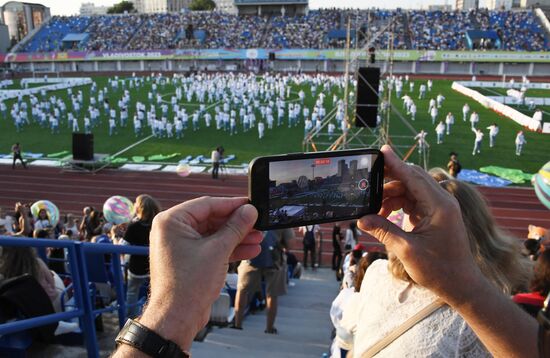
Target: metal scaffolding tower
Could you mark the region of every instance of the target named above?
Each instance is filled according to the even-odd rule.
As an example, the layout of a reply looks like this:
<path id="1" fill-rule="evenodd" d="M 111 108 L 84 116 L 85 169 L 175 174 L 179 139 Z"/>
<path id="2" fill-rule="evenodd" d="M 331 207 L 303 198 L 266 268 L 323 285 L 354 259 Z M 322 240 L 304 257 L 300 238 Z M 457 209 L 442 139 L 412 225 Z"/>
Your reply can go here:
<path id="1" fill-rule="evenodd" d="M 329 151 L 356 148 L 378 148 L 387 143 L 405 160 L 410 159 L 417 145 L 416 138 L 418 132 L 392 103 L 393 85 L 386 86 L 380 102 L 384 104 L 379 112 L 380 122 L 376 128 L 362 127 L 356 127 L 354 122 L 357 99 L 356 94 L 352 90 L 352 84 L 362 81 L 369 85 L 359 74 L 359 66 L 375 66 L 369 63 L 368 50 L 374 46 L 376 40 L 382 36 L 389 34 L 387 50 L 382 76 L 386 78 L 387 84 L 394 81 L 394 27 L 397 19 L 392 19 L 376 33 L 369 37 L 370 31 L 365 32 L 359 26 L 359 13 L 356 17 L 354 33 L 353 50 L 352 49 L 352 19 L 348 17 L 345 53 L 345 60 L 344 113 L 345 128 L 333 142 L 327 132 L 328 125 L 336 120 L 337 106 L 330 110 L 323 120 L 320 127 L 313 127 L 305 136 L 303 142 L 303 152 L 316 151 Z M 396 117 L 402 121 L 410 134 L 390 135 L 390 121 Z M 417 163 L 427 169 L 429 160 L 429 145 L 426 141 L 419 154 Z M 367 39 L 359 49 L 359 38 Z M 378 94 L 378 88 L 373 90 Z"/>

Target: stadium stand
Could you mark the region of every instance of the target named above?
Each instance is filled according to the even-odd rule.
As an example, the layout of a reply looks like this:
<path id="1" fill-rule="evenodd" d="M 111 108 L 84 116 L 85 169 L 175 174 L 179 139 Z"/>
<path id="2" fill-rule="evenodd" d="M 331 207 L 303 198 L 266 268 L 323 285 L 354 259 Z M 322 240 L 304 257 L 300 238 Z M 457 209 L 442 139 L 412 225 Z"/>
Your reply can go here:
<path id="1" fill-rule="evenodd" d="M 21 48 L 20 52 L 40 52 L 57 51 L 62 50 L 62 41 L 65 36 L 70 33 L 81 33 L 87 28 L 92 20 L 92 18 L 85 16 L 73 17 L 55 16 L 46 24 Z"/>
<path id="2" fill-rule="evenodd" d="M 87 31 L 90 36 L 89 40 L 82 46 L 87 50 L 119 50 L 125 48 L 134 34 L 145 19 L 142 19 L 142 16 L 136 15 L 138 16 L 100 16 L 94 19 Z M 156 25 L 161 26 L 161 24 Z"/>
<path id="3" fill-rule="evenodd" d="M 503 44 L 506 50 L 520 51 L 524 50 L 531 51 L 540 51 L 548 47 L 548 42 L 544 35 L 542 27 L 538 22 L 533 12 L 497 12 L 493 11 L 489 13 L 489 22 L 492 29 L 502 32 Z"/>
<path id="4" fill-rule="evenodd" d="M 533 11 L 497 11 L 479 10 L 467 12 L 456 11 L 392 10 L 348 10 L 326 9 L 311 11 L 305 16 L 281 16 L 265 17 L 253 15 L 241 16 L 219 12 L 194 12 L 175 14 L 106 15 L 91 17 L 54 17 L 31 39 L 20 48 L 20 52 L 58 51 L 64 49 L 95 50 L 151 50 L 189 48 L 311 48 L 316 49 L 343 48 L 345 44 L 347 22 L 351 19 L 352 31 L 352 40 L 355 40 L 355 29 L 360 29 L 370 37 L 384 29 L 387 30 L 373 42 L 373 46 L 386 49 L 390 35 L 388 23 L 392 22 L 395 49 L 440 50 L 461 50 L 487 48 L 515 51 L 541 51 L 550 49 L 548 35 Z M 89 34 L 86 40 L 76 43 L 63 43 L 63 39 L 67 34 Z M 466 41 L 467 31 L 475 31 L 483 39 L 482 43 Z M 359 38 L 360 46 L 368 40 Z"/>
<path id="5" fill-rule="evenodd" d="M 314 48 L 343 47 L 343 40 L 336 43 L 327 43 L 327 36 L 329 31 L 338 29 L 340 15 L 338 11 L 322 10 L 320 11 L 311 11 L 308 15 L 301 17 L 287 17 L 277 16 L 272 19 L 266 31 L 268 35 L 265 44 L 265 48 Z M 328 46 L 332 44 L 337 46 Z M 345 38 L 345 30 L 344 32 L 344 40 Z"/>
<path id="6" fill-rule="evenodd" d="M 412 10 L 409 14 L 410 33 L 412 38 L 412 48 L 420 50 L 424 50 L 428 49 L 435 50 L 460 50 L 465 49 L 464 38 L 464 30 L 473 27 L 472 21 L 466 12 L 452 12 L 432 11 Z"/>

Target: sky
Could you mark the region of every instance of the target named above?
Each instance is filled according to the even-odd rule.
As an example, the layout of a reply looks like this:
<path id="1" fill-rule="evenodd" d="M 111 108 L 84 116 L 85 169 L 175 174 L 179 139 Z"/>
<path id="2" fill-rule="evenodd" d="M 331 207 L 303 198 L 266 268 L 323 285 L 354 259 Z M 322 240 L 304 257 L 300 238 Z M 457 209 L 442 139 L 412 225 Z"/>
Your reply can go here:
<path id="1" fill-rule="evenodd" d="M 386 8 L 394 8 L 398 7 L 407 8 L 421 8 L 433 4 L 449 4 L 454 5 L 455 0 L 386 0 L 382 2 L 378 0 L 343 0 L 338 3 L 342 8 L 365 8 L 380 7 L 381 3 Z M 97 1 L 89 0 L 27 0 L 30 2 L 40 3 L 51 8 L 52 15 L 69 15 L 78 14 L 81 3 L 86 2 L 92 2 L 99 6 L 104 5 L 110 6 L 121 0 L 101 0 Z M 314 9 L 321 8 L 329 8 L 334 6 L 334 0 L 310 0 L 310 8 Z M 483 0 L 479 3 L 484 3 Z"/>
<path id="2" fill-rule="evenodd" d="M 271 162 L 269 168 L 269 174 L 270 180 L 276 181 L 276 185 L 298 179 L 301 176 L 305 176 L 309 179 L 312 179 L 313 171 L 315 176 L 323 178 L 337 174 L 338 168 L 338 160 L 345 159 L 348 166 L 353 159 L 358 161 L 358 169 L 370 168 L 371 159 L 369 155 L 358 156 L 337 157 L 322 159 L 317 159 L 317 161 L 321 160 L 323 162 L 315 166 L 314 171 L 311 166 L 316 159 L 311 159 L 288 161 Z"/>

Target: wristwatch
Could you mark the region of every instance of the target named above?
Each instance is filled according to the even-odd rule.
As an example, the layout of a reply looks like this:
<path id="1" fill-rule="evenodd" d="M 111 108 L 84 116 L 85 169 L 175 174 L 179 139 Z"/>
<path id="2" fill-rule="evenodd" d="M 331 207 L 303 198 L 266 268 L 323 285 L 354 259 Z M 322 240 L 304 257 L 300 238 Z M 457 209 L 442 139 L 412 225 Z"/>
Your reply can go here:
<path id="1" fill-rule="evenodd" d="M 190 354 L 182 350 L 177 344 L 172 341 L 165 339 L 156 333 L 135 320 L 128 319 L 124 326 L 117 336 L 115 340 L 118 344 L 124 344 L 129 345 L 146 354 L 154 358 L 190 358 Z"/>

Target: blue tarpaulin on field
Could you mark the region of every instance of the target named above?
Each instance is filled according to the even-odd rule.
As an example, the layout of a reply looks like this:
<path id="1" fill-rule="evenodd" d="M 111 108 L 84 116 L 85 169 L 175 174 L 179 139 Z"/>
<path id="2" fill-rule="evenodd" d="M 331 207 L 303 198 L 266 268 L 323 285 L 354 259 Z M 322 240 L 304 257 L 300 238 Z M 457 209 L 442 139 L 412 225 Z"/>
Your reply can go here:
<path id="1" fill-rule="evenodd" d="M 475 170 L 467 169 L 462 169 L 458 176 L 458 179 L 464 181 L 480 185 L 491 187 L 502 187 L 510 185 L 513 182 L 501 178 L 480 172 Z"/>

